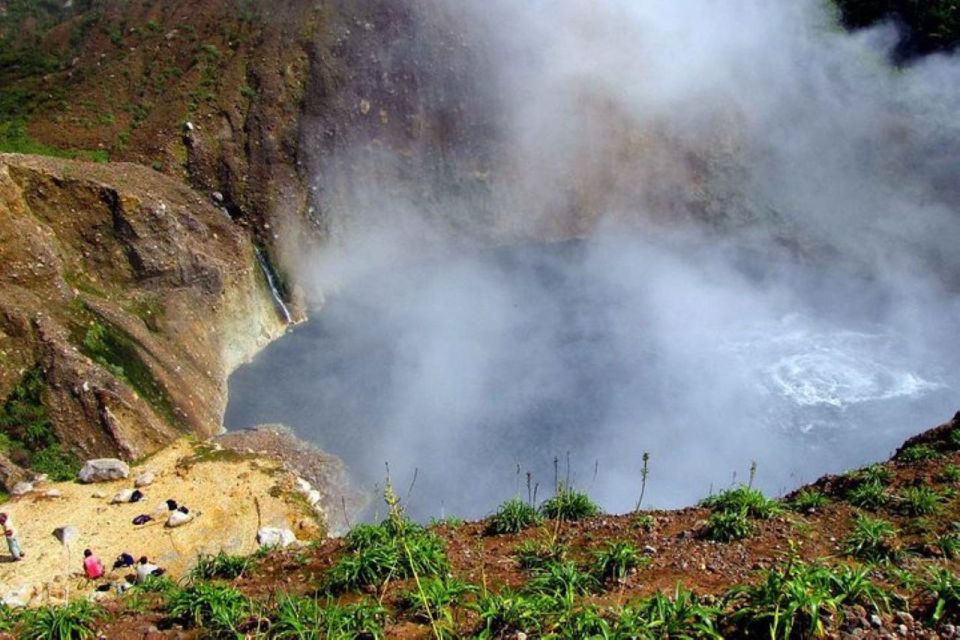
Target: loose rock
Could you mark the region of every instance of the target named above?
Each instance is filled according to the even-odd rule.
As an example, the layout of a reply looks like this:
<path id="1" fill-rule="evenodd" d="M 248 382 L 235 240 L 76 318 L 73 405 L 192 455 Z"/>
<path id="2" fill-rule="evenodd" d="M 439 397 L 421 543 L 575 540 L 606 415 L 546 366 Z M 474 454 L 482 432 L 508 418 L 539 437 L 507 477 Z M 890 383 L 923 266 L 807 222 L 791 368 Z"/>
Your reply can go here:
<path id="1" fill-rule="evenodd" d="M 267 547 L 285 547 L 292 544 L 297 540 L 294 534 L 290 529 L 275 527 L 263 527 L 258 532 L 257 537 L 257 541 L 260 546 Z"/>
<path id="2" fill-rule="evenodd" d="M 129 477 L 130 471 L 129 466 L 124 462 L 118 459 L 112 458 L 105 458 L 101 459 L 88 460 L 84 465 L 79 474 L 79 480 L 84 483 L 91 483 L 112 481 Z"/>
<path id="3" fill-rule="evenodd" d="M 155 475 L 152 471 L 148 470 L 143 472 L 137 476 L 134 483 L 136 488 L 140 488 L 148 486 L 152 484 L 155 480 Z"/>

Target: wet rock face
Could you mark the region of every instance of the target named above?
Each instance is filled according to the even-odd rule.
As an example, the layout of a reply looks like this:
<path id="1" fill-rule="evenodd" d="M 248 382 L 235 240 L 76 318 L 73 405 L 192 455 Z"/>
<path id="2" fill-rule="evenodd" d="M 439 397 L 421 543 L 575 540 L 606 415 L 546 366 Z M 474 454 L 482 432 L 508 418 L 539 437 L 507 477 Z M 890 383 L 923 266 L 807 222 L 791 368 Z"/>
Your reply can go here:
<path id="1" fill-rule="evenodd" d="M 108 456 L 128 459 L 146 455 L 184 431 L 207 437 L 220 431 L 228 372 L 279 328 L 268 294 L 261 285 L 248 239 L 228 218 L 190 189 L 149 169 L 132 165 L 104 165 L 0 154 L 0 403 L 22 385 L 26 375 L 36 371 L 34 404 L 43 408 L 55 441 L 81 458 Z"/>

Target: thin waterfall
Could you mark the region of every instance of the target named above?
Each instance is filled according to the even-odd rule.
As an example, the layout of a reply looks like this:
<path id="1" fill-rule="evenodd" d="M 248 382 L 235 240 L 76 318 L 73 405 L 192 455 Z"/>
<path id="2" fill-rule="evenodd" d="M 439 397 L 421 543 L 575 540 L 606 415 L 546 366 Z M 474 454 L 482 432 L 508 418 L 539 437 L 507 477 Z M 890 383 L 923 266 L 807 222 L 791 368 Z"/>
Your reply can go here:
<path id="1" fill-rule="evenodd" d="M 268 284 L 274 301 L 278 311 L 282 316 L 286 324 L 293 324 L 292 316 L 280 293 L 276 283 L 276 279 L 268 261 L 259 247 L 255 247 L 255 253 L 259 264 Z"/>

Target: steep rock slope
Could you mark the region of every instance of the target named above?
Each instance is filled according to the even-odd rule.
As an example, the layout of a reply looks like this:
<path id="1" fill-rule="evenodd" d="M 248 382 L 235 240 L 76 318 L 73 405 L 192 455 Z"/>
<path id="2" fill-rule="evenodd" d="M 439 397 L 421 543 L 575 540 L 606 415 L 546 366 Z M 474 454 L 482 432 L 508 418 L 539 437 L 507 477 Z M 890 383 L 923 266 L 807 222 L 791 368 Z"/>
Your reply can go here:
<path id="1" fill-rule="evenodd" d="M 16 462 L 44 469 L 67 452 L 88 456 L 117 455 L 130 459 L 146 455 L 184 431 L 207 437 L 220 431 L 228 373 L 281 327 L 259 274 L 250 241 L 227 217 L 188 188 L 149 169 L 129 164 L 108 165 L 0 154 L 0 397 L 6 398 L 3 410 L 4 451 Z"/>

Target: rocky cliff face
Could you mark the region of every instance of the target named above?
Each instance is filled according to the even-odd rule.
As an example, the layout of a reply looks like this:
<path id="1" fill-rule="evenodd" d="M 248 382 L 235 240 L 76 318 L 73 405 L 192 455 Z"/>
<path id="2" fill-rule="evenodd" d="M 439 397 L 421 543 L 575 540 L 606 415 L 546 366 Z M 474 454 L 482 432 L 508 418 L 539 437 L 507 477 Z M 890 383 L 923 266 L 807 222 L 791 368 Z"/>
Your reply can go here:
<path id="1" fill-rule="evenodd" d="M 220 432 L 228 373 L 282 328 L 257 269 L 250 240 L 223 213 L 188 188 L 147 168 L 129 164 L 108 165 L 0 154 L 0 397 L 5 398 L 6 448 L 16 463 L 25 463 L 53 443 L 81 455 L 116 455 L 133 459 L 150 453 L 184 431 L 205 437 Z"/>

